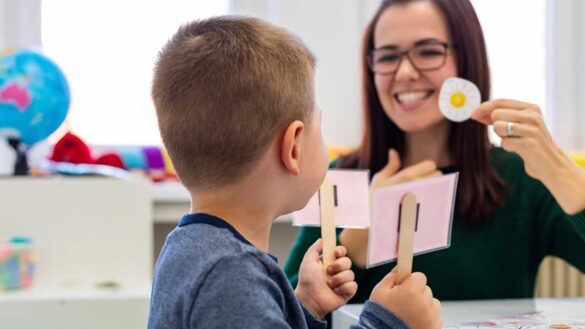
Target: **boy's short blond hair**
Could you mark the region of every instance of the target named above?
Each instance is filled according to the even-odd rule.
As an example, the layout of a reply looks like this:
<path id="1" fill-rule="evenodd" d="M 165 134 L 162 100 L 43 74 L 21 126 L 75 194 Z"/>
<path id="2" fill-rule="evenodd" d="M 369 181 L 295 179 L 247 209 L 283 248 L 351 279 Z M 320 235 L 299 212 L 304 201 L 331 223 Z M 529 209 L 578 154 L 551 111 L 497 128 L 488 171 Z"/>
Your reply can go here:
<path id="1" fill-rule="evenodd" d="M 152 90 L 161 136 L 181 181 L 188 189 L 205 190 L 236 182 L 247 174 L 281 131 L 293 121 L 298 120 L 308 123 L 315 105 L 314 94 L 314 78 L 315 58 L 299 39 L 282 29 L 255 18 L 226 16 L 196 21 L 183 25 L 162 49 L 155 67 Z"/>

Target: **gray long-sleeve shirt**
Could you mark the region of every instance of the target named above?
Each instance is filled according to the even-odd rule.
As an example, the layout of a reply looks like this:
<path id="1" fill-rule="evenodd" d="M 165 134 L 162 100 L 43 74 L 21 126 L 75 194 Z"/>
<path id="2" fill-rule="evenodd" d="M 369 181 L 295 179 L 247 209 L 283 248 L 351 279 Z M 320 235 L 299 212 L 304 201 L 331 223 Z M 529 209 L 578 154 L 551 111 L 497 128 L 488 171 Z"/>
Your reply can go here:
<path id="1" fill-rule="evenodd" d="M 191 214 L 183 217 L 178 227 L 169 234 L 157 262 L 155 270 L 148 326 L 149 329 L 176 328 L 222 328 L 326 328 L 326 323 L 311 316 L 298 301 L 290 284 L 273 256 L 265 253 L 252 245 L 228 223 L 216 217 L 205 214 Z M 378 304 L 367 302 L 364 307 L 359 323 L 351 328 L 407 328 L 401 320 Z"/>

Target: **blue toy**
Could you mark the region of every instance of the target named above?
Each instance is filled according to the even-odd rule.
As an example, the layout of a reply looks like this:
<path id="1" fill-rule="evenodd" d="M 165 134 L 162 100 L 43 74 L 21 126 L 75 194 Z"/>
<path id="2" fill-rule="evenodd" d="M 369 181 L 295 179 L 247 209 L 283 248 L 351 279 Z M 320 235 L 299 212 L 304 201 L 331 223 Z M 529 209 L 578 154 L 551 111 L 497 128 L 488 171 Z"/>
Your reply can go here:
<path id="1" fill-rule="evenodd" d="M 13 237 L 10 241 L 0 242 L 0 292 L 7 290 L 26 288 L 31 287 L 35 269 L 35 256 L 32 250 L 32 244 L 30 239 L 22 237 Z"/>

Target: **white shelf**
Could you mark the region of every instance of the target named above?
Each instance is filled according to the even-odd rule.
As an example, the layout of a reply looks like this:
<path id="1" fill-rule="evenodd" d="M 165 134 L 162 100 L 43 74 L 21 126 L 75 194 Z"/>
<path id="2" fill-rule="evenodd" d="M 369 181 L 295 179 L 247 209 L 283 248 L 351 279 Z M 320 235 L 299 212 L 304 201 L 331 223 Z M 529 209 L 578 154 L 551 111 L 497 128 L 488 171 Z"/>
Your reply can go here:
<path id="1" fill-rule="evenodd" d="M 110 290 L 106 289 L 45 289 L 41 290 L 37 289 L 0 293 L 0 328 L 21 329 L 37 328 L 50 329 L 76 328 L 93 329 L 141 329 L 147 326 L 150 297 L 150 286 L 141 288 L 121 289 Z"/>
<path id="2" fill-rule="evenodd" d="M 187 191 L 179 182 L 174 182 L 170 181 L 168 182 L 153 183 L 152 186 L 153 199 L 155 203 L 189 203 L 190 201 L 189 193 Z"/>
<path id="3" fill-rule="evenodd" d="M 19 302 L 54 301 L 62 302 L 66 301 L 101 300 L 131 300 L 136 299 L 149 301 L 151 288 L 150 284 L 142 287 L 122 288 L 104 288 L 82 287 L 58 288 L 52 288 L 42 287 L 44 288 L 33 287 L 29 289 L 0 292 L 0 305 L 4 305 L 8 303 Z"/>

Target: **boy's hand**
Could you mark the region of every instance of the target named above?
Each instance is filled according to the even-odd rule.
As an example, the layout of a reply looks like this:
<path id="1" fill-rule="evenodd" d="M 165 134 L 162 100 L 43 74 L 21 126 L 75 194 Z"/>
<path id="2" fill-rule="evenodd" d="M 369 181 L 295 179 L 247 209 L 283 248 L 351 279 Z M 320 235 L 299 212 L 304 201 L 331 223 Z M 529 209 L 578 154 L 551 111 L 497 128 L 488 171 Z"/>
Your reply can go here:
<path id="1" fill-rule="evenodd" d="M 327 275 L 324 272 L 322 260 L 320 256 L 322 249 L 322 243 L 320 238 L 306 252 L 300 267 L 298 284 L 295 293 L 298 299 L 309 312 L 318 319 L 322 318 L 327 314 L 346 304 L 349 299 L 354 296 L 357 290 L 357 284 L 354 280 L 354 273 L 350 270 L 351 266 L 351 260 L 345 256 L 347 252 L 344 246 L 340 246 L 336 247 L 335 254 L 336 258 L 335 262 L 326 269 Z"/>
<path id="2" fill-rule="evenodd" d="M 386 275 L 375 287 L 369 300 L 379 303 L 397 316 L 407 324 L 410 329 L 438 329 L 442 327 L 441 310 L 441 305 L 439 301 L 433 297 L 431 289 L 426 285 L 427 281 L 426 276 L 420 272 L 413 273 L 403 280 L 400 284 L 396 284 L 397 273 L 396 268 Z"/>

